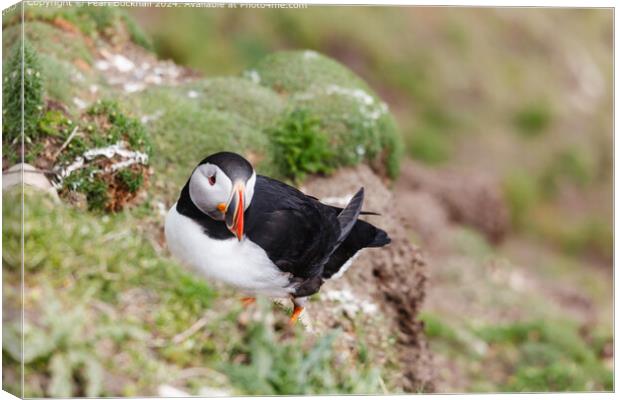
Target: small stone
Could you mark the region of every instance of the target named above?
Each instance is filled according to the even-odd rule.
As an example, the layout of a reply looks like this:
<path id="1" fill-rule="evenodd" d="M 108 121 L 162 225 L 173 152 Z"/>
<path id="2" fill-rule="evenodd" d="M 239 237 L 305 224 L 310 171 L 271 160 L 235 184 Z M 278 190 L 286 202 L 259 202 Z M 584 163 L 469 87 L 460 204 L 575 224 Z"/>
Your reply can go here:
<path id="1" fill-rule="evenodd" d="M 58 199 L 58 195 L 56 190 L 52 185 L 43 172 L 33 166 L 26 163 L 21 163 L 14 165 L 3 173 L 2 187 L 3 191 L 15 186 L 21 185 L 22 181 L 22 175 L 21 171 L 23 167 L 23 181 L 24 185 L 48 192 L 50 194 L 55 198 Z"/>

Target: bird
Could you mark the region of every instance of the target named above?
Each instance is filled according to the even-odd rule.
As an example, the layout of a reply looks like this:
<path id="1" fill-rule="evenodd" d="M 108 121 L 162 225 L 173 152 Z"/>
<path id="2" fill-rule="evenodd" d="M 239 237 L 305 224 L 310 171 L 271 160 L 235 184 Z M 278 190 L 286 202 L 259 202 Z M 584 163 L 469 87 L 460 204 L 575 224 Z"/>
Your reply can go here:
<path id="1" fill-rule="evenodd" d="M 359 251 L 365 248 L 382 247 L 390 243 L 391 239 L 385 231 L 359 218 L 360 214 L 379 214 L 362 211 L 364 188 L 360 188 L 344 208 L 328 205 L 288 184 L 256 173 L 250 162 L 237 153 L 224 151 L 208 155 L 193 169 L 178 198 L 167 213 L 165 221 L 165 237 L 170 253 L 194 273 L 208 280 L 217 280 L 235 288 L 246 296 L 242 300 L 246 305 L 254 302 L 257 296 L 290 299 L 294 306 L 288 322 L 294 325 L 304 310 L 309 296 L 318 292 L 325 281 L 339 277 L 349 268 Z"/>

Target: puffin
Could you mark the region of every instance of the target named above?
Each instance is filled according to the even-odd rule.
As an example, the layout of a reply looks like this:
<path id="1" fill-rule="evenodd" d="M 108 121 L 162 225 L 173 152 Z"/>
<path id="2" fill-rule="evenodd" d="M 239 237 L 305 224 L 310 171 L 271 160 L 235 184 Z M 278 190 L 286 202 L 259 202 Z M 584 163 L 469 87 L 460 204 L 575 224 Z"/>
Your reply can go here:
<path id="1" fill-rule="evenodd" d="M 364 188 L 360 188 L 344 208 L 328 205 L 281 181 L 257 174 L 250 162 L 240 155 L 232 152 L 218 152 L 203 159 L 192 171 L 177 200 L 166 215 L 165 226 L 165 237 L 170 252 L 195 274 L 208 280 L 219 280 L 245 294 L 241 301 L 246 305 L 253 303 L 257 296 L 291 299 L 294 307 L 289 322 L 293 326 L 304 310 L 308 297 L 318 292 L 326 280 L 340 277 L 352 263 L 359 251 L 365 248 L 382 247 L 391 242 L 386 232 L 359 218 L 360 214 L 378 214 L 362 211 Z"/>

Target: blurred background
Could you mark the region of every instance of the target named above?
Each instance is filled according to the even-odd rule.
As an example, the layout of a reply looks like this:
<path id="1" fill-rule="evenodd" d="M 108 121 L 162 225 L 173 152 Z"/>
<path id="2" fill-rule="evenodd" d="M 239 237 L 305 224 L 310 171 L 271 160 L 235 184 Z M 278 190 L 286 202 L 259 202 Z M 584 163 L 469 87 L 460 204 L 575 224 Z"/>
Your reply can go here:
<path id="1" fill-rule="evenodd" d="M 610 9 L 554 9 L 383 7 L 332 7 L 291 10 L 254 10 L 138 9 L 130 11 L 153 40 L 156 53 L 208 75 L 238 74 L 270 52 L 286 49 L 312 49 L 334 58 L 358 73 L 388 104 L 396 118 L 406 145 L 406 157 L 415 161 L 415 168 L 447 172 L 463 190 L 482 190 L 475 182 L 479 175 L 491 176 L 503 196 L 508 212 L 509 228 L 494 245 L 473 228 L 441 229 L 443 219 L 432 212 L 436 209 L 409 193 L 415 186 L 395 184 L 404 209 L 418 208 L 410 219 L 411 235 L 429 256 L 429 286 L 423 313 L 432 348 L 440 364 L 439 391 L 513 390 L 610 388 L 605 373 L 579 358 L 564 358 L 570 349 L 585 347 L 597 361 L 611 368 L 612 286 L 612 53 L 613 21 Z M 481 203 L 468 206 L 479 211 L 488 205 Z M 432 230 L 435 235 L 420 235 L 422 229 Z M 496 268 L 497 264 L 510 264 L 508 269 Z M 437 179 L 451 179 L 438 172 Z"/>

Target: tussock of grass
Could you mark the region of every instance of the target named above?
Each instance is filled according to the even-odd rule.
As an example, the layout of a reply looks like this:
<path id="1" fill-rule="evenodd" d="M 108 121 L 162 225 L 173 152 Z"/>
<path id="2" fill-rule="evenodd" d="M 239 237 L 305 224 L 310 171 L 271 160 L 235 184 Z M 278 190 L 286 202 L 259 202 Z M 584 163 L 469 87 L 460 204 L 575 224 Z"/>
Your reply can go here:
<path id="1" fill-rule="evenodd" d="M 26 142 L 38 138 L 37 125 L 43 109 L 43 99 L 42 66 L 36 51 L 28 41 L 19 41 L 13 46 L 9 59 L 4 63 L 3 80 L 3 138 L 5 142 L 12 144 L 21 137 L 22 127 L 22 106 L 24 115 L 23 130 Z M 23 83 L 23 105 L 22 102 L 22 81 Z"/>
<path id="2" fill-rule="evenodd" d="M 435 350 L 447 354 L 457 362 L 468 375 L 474 390 L 484 391 L 533 392 L 562 391 L 607 391 L 613 389 L 613 372 L 603 364 L 600 348 L 580 335 L 579 327 L 572 322 L 561 320 L 536 320 L 494 325 L 484 325 L 476 327 L 458 325 L 452 326 L 437 315 L 426 313 L 420 317 L 425 323 L 425 328 Z M 479 369 L 467 365 L 469 355 L 479 362 L 494 366 L 496 373 L 490 376 L 487 374 L 481 375 Z M 486 350 L 477 354 L 472 350 L 472 339 L 482 342 Z M 594 339 L 594 343 L 609 341 L 598 336 Z"/>

